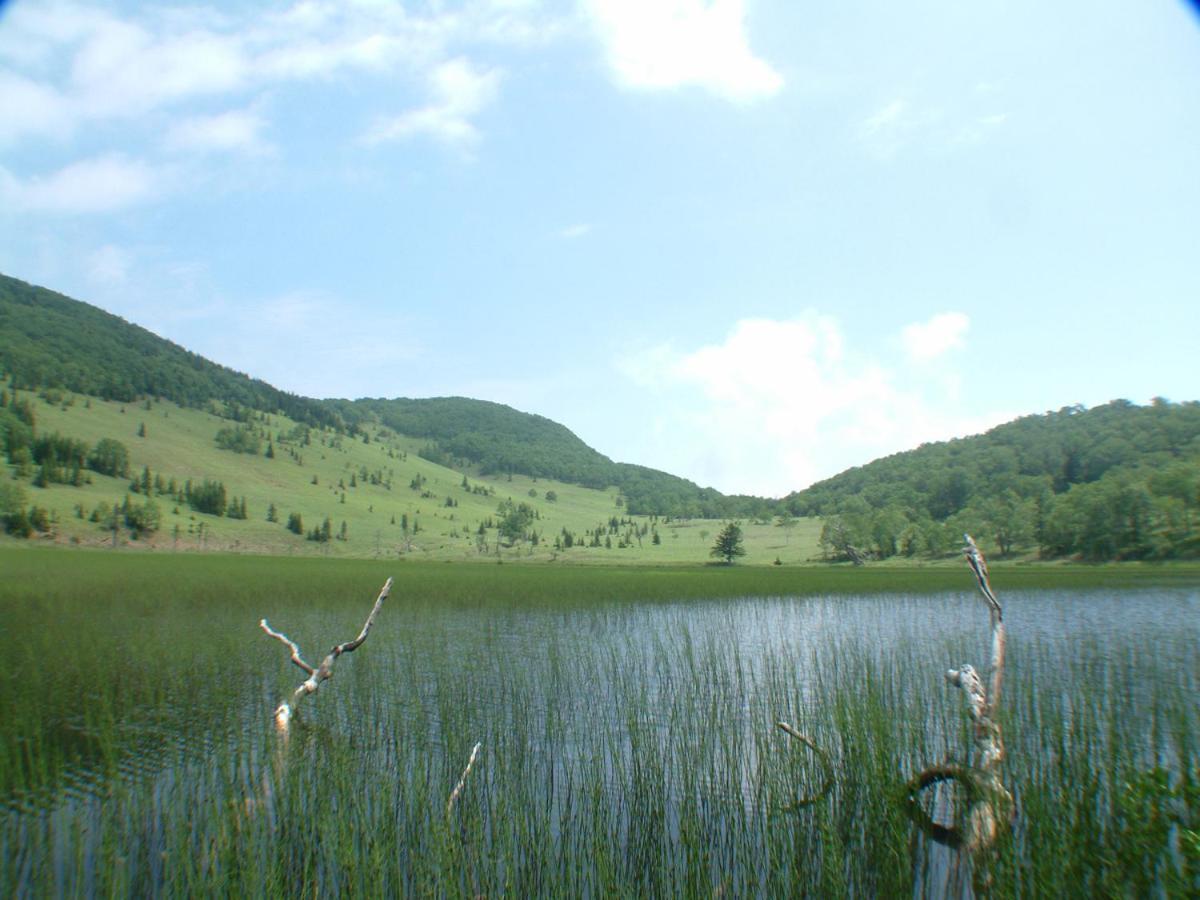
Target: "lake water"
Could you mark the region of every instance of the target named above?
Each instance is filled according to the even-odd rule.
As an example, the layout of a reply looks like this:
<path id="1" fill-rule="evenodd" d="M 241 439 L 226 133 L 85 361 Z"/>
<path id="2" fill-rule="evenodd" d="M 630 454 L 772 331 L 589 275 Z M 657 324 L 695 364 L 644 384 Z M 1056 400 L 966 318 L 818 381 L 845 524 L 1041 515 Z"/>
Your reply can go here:
<path id="1" fill-rule="evenodd" d="M 7 688 L 31 694 L 4 707 L 0 893 L 184 890 L 208 883 L 247 886 L 246 871 L 299 842 L 301 861 L 276 873 L 276 887 L 346 891 L 359 871 L 376 865 L 389 892 L 609 892 L 769 894 L 787 886 L 805 892 L 970 894 L 972 866 L 926 840 L 897 808 L 895 788 L 928 764 L 967 757 L 971 746 L 961 694 L 945 685 L 943 671 L 968 662 L 985 669 L 991 647 L 987 611 L 976 593 L 660 602 L 423 604 L 389 601 L 365 645 L 339 661 L 335 677 L 302 704 L 299 721 L 281 738 L 269 721 L 275 704 L 303 679 L 281 646 L 258 632 L 256 614 L 220 606 L 181 613 L 143 601 L 122 609 L 23 610 L 8 640 L 37 643 L 37 671 Z M 1010 643 L 1001 721 L 1009 754 L 1004 777 L 1018 800 L 1018 816 L 989 876 L 1028 894 L 1066 884 L 1063 866 L 1100 866 L 1088 858 L 1136 840 L 1151 892 L 1193 877 L 1183 832 L 1195 812 L 1179 786 L 1197 766 L 1200 590 L 1001 593 Z M 317 608 L 280 602 L 264 612 L 316 662 L 329 645 L 355 635 L 368 605 Z M 773 727 L 782 718 L 810 734 L 834 761 L 835 786 L 817 805 L 784 813 L 791 799 L 820 787 L 822 766 Z M 463 846 L 446 843 L 443 806 L 476 740 L 485 748 L 455 810 Z M 1158 838 L 1120 818 L 1139 802 L 1170 820 Z M 1129 778 L 1158 769 L 1166 774 L 1163 797 L 1126 797 Z M 380 858 L 363 833 L 388 834 L 399 849 Z M 1139 886 L 1137 873 L 1118 872 L 1094 886 Z M 1054 834 L 1064 865 L 1047 863 L 1045 842 Z M 198 854 L 194 871 L 177 863 L 183 853 Z"/>

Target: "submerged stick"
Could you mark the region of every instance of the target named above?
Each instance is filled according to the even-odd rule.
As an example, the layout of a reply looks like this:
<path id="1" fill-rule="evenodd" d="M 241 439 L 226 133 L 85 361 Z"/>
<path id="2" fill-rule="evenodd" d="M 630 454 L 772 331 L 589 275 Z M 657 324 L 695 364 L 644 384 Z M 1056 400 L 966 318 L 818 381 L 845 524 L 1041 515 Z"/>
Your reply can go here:
<path id="1" fill-rule="evenodd" d="M 453 807 L 464 787 L 468 776 L 473 766 L 482 747 L 482 744 L 477 742 L 474 746 L 469 758 L 467 765 L 462 774 L 458 782 L 450 794 L 446 807 L 446 816 L 448 820 L 452 814 Z"/>
<path id="2" fill-rule="evenodd" d="M 781 721 L 776 723 L 778 727 L 790 736 L 810 749 L 821 762 L 825 777 L 821 787 L 817 792 L 798 798 L 796 802 L 784 808 L 784 811 L 790 811 L 814 804 L 828 794 L 832 788 L 833 782 L 833 773 L 832 764 L 827 754 L 809 737 L 793 728 L 789 723 Z"/>
<path id="3" fill-rule="evenodd" d="M 285 732 L 297 705 L 304 697 L 317 691 L 321 683 L 333 676 L 333 667 L 340 654 L 354 651 L 364 642 L 383 603 L 390 593 L 394 579 L 389 577 L 380 592 L 359 634 L 355 639 L 334 646 L 318 667 L 314 667 L 304 660 L 296 643 L 282 633 L 272 629 L 264 617 L 260 622 L 260 626 L 267 635 L 278 640 L 291 650 L 290 661 L 309 675 L 308 679 L 295 689 L 290 702 L 286 699 L 279 704 L 274 715 L 278 729 Z"/>

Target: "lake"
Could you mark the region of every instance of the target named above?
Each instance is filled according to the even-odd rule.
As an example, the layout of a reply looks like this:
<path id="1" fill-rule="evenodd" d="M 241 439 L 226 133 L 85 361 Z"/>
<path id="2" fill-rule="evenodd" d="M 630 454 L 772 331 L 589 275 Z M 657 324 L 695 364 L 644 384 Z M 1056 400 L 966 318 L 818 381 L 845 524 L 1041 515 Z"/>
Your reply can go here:
<path id="1" fill-rule="evenodd" d="M 304 702 L 285 736 L 276 731 L 270 713 L 305 677 L 256 625 L 262 615 L 297 642 L 310 662 L 357 634 L 378 588 L 340 570 L 306 570 L 307 589 L 267 578 L 247 587 L 181 577 L 162 561 L 145 571 L 102 564 L 74 587 L 51 571 L 44 590 L 0 596 L 7 645 L 17 648 L 6 673 L 0 721 L 0 891 L 3 895 L 198 893 L 533 895 L 968 895 L 983 882 L 997 894 L 1187 893 L 1200 885 L 1200 726 L 1200 590 L 1188 587 L 1006 590 L 1002 574 L 993 575 L 1010 636 L 1001 718 L 1008 755 L 1003 777 L 1018 805 L 1011 831 L 989 854 L 970 859 L 925 837 L 901 803 L 903 782 L 927 765 L 968 758 L 972 739 L 962 697 L 942 675 L 966 662 L 985 669 L 990 646 L 987 611 L 964 567 L 959 591 L 671 598 L 668 588 L 639 599 L 636 576 L 599 596 L 480 589 L 511 576 L 487 571 L 459 592 L 451 581 L 423 596 L 417 580 L 400 578 L 363 647 L 338 661 L 334 677 Z M 783 718 L 813 738 L 832 760 L 833 786 L 814 803 L 791 809 L 797 797 L 820 793 L 825 773 L 819 759 L 774 727 Z M 445 806 L 476 741 L 483 749 L 449 815 Z"/>

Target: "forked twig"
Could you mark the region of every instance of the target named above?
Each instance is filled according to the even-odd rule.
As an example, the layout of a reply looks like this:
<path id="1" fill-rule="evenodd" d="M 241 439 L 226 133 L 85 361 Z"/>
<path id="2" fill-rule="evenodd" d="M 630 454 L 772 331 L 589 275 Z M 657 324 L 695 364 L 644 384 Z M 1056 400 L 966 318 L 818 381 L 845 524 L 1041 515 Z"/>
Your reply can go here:
<path id="1" fill-rule="evenodd" d="M 389 594 L 394 580 L 389 577 L 380 592 L 371 611 L 358 636 L 353 640 L 334 646 L 316 669 L 304 660 L 296 643 L 285 635 L 272 629 L 265 618 L 260 621 L 260 626 L 267 635 L 278 640 L 290 649 L 290 661 L 310 675 L 294 692 L 290 702 L 285 700 L 280 703 L 275 712 L 276 725 L 281 731 L 286 730 L 297 704 L 304 696 L 316 692 L 322 682 L 332 677 L 334 664 L 341 654 L 354 651 L 364 642 L 383 603 Z"/>

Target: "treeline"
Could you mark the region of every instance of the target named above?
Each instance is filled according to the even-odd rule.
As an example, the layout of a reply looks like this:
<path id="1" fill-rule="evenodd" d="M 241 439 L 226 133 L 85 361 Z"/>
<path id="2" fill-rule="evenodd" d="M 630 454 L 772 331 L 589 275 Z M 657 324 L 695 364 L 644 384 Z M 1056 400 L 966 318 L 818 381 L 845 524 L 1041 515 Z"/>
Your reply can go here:
<path id="1" fill-rule="evenodd" d="M 1144 408 L 1120 399 L 1090 410 L 1077 406 L 1016 420 L 976 437 L 929 445 L 855 468 L 785 499 L 791 514 L 825 516 L 821 547 L 828 558 L 856 560 L 919 555 L 937 556 L 956 547 L 963 531 L 987 536 L 1003 554 L 1032 549 L 1045 558 L 1076 557 L 1089 560 L 1160 559 L 1200 556 L 1200 403 L 1175 404 L 1159 398 Z"/>
<path id="2" fill-rule="evenodd" d="M 296 396 L 219 365 L 95 307 L 0 274 L 0 370 L 10 374 L 13 385 L 22 389 L 57 388 L 128 403 L 142 397 L 162 397 L 188 407 L 200 407 L 211 401 L 269 412 L 278 412 L 316 427 L 347 428 L 335 409 L 320 401 Z"/>

